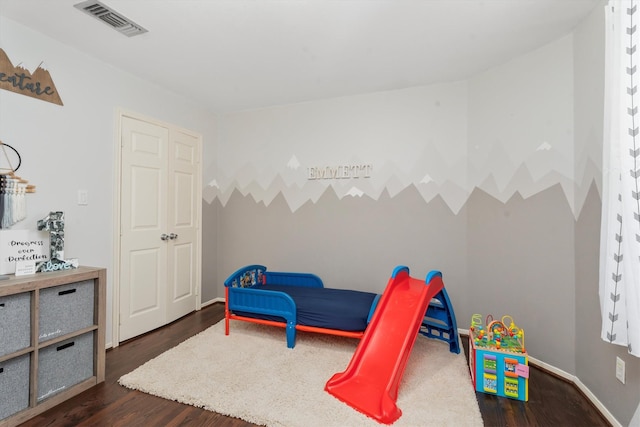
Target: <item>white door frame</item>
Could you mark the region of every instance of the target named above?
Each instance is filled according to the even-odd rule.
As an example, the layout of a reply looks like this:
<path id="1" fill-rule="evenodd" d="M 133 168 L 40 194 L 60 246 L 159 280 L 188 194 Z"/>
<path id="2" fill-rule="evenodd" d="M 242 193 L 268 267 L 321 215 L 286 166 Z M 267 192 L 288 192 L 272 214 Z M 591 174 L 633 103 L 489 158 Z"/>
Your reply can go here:
<path id="1" fill-rule="evenodd" d="M 196 311 L 201 309 L 202 265 L 202 151 L 202 136 L 194 132 L 144 115 L 119 108 L 116 108 L 115 136 L 114 187 L 113 216 L 114 220 L 113 237 L 113 270 L 111 274 L 113 287 L 112 294 L 112 347 L 118 347 L 120 342 L 119 331 L 120 303 L 120 247 L 121 243 L 120 232 L 121 223 L 120 218 L 121 205 L 120 201 L 122 189 L 121 184 L 122 167 L 121 162 L 122 149 L 121 140 L 121 118 L 125 116 L 144 121 L 171 129 L 176 129 L 182 132 L 196 136 L 200 142 L 200 162 L 197 200 L 198 220 L 197 253 L 196 280 Z"/>

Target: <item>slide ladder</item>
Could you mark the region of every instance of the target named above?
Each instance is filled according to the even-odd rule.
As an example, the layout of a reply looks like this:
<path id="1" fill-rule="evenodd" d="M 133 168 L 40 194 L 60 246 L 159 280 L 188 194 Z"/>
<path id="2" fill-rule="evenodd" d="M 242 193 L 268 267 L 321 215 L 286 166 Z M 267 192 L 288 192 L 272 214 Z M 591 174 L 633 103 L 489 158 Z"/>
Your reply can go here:
<path id="1" fill-rule="evenodd" d="M 447 342 L 452 353 L 460 354 L 460 346 L 457 326 L 455 317 L 452 306 L 445 288 L 443 287 L 432 299 L 428 307 L 419 332 L 425 336 Z M 429 275 L 438 273 L 436 272 L 431 272 L 427 277 L 427 284 L 430 280 Z"/>
<path id="2" fill-rule="evenodd" d="M 446 293 L 442 293 L 444 288 L 441 272 L 430 272 L 425 281 L 411 278 L 407 267 L 399 266 L 394 271 L 381 298 L 370 322 L 346 370 L 331 377 L 325 385 L 325 390 L 337 398 L 370 417 L 382 423 L 391 424 L 401 416 L 401 411 L 396 404 L 399 386 L 408 359 L 419 332 L 423 330 L 436 338 L 447 341 L 457 339 L 455 320 Z M 454 348 L 450 342 L 450 349 L 454 352 Z"/>

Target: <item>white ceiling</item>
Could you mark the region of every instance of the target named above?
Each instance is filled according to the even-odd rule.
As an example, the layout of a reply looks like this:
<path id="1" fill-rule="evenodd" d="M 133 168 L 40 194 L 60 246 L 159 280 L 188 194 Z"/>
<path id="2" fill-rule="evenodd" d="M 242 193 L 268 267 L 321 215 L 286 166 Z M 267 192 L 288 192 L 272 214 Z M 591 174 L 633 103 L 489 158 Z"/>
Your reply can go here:
<path id="1" fill-rule="evenodd" d="M 176 92 L 215 112 L 235 111 L 465 79 L 567 34 L 597 6 L 603 4 L 601 0 L 103 0 L 106 5 L 147 29 L 148 33 L 129 38 L 73 7 L 79 0 L 0 0 L 0 14 L 122 69 Z"/>

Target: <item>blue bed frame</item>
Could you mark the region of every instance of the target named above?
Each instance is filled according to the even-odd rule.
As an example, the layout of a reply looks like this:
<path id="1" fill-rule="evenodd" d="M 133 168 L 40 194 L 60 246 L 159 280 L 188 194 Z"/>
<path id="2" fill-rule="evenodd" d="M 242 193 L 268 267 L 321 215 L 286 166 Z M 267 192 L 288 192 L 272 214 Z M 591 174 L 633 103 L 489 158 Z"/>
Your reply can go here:
<path id="1" fill-rule="evenodd" d="M 269 272 L 265 266 L 259 265 L 248 265 L 237 270 L 225 280 L 225 334 L 228 335 L 230 320 L 237 320 L 282 327 L 286 327 L 287 346 L 292 349 L 295 345 L 296 331 L 301 330 L 357 338 L 361 338 L 364 331 L 346 331 L 301 325 L 297 324 L 297 316 L 296 303 L 287 293 L 283 292 L 252 288 L 252 286 L 263 284 L 275 284 L 287 286 L 324 288 L 324 284 L 318 276 L 308 273 L 286 272 Z M 249 313 L 259 316 L 279 317 L 286 321 L 265 320 L 265 319 L 236 314 L 237 313 Z M 379 294 L 374 300 L 369 312 L 368 321 L 371 317 L 379 298 Z"/>

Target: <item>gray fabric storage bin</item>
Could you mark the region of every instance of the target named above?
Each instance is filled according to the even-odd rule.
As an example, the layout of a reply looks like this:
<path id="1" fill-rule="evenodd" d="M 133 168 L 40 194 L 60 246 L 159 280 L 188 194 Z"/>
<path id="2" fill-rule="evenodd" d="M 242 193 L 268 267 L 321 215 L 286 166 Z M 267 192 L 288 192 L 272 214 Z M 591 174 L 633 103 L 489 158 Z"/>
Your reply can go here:
<path id="1" fill-rule="evenodd" d="M 78 282 L 40 290 L 39 313 L 39 343 L 94 325 L 94 280 Z"/>
<path id="2" fill-rule="evenodd" d="M 38 402 L 61 392 L 93 376 L 94 372 L 94 332 L 89 332 L 79 336 L 48 346 L 39 350 L 37 381 L 38 388 L 37 395 Z"/>
<path id="3" fill-rule="evenodd" d="M 0 420 L 1 420 L 28 408 L 29 404 L 30 386 L 29 382 L 30 372 L 30 354 L 26 354 L 0 363 Z"/>
<path id="4" fill-rule="evenodd" d="M 31 292 L 24 293 L 0 297 L 0 357 L 28 347 L 31 345 Z"/>

